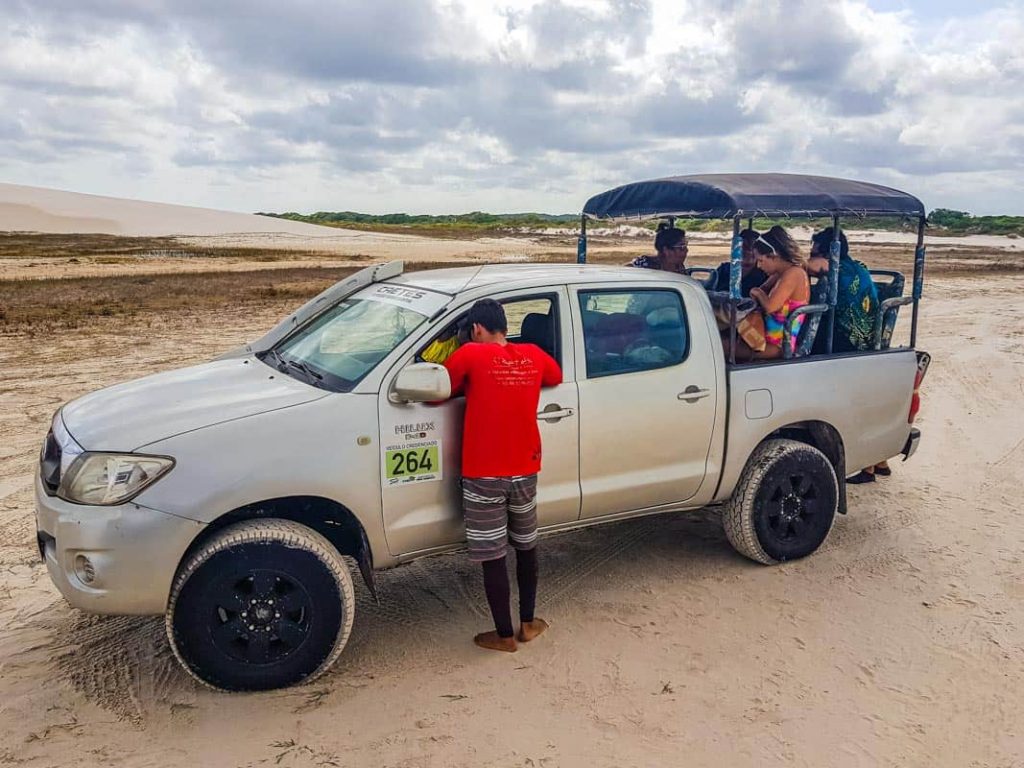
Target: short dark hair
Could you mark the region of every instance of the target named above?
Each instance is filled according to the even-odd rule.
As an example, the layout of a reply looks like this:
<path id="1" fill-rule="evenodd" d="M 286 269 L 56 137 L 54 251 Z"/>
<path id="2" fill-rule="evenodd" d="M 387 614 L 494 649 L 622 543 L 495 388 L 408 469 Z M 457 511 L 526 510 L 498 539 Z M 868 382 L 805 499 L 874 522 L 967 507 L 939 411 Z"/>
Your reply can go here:
<path id="1" fill-rule="evenodd" d="M 502 305 L 494 299 L 481 299 L 474 303 L 468 312 L 467 322 L 469 329 L 475 324 L 481 324 L 488 332 L 506 334 L 508 329 L 506 316 Z"/>
<path id="2" fill-rule="evenodd" d="M 670 225 L 666 222 L 661 222 L 658 227 L 654 245 L 657 252 L 664 248 L 670 248 L 679 244 L 686 238 L 686 234 L 685 230 L 676 228 Z"/>
<path id="3" fill-rule="evenodd" d="M 813 235 L 811 239 L 813 246 L 817 246 L 818 251 L 824 255 L 828 255 L 830 251 L 830 245 L 834 238 L 834 231 L 833 227 L 828 227 L 823 230 Z M 845 233 L 841 229 L 839 233 L 840 249 L 840 254 L 841 258 L 849 258 L 849 245 Z"/>

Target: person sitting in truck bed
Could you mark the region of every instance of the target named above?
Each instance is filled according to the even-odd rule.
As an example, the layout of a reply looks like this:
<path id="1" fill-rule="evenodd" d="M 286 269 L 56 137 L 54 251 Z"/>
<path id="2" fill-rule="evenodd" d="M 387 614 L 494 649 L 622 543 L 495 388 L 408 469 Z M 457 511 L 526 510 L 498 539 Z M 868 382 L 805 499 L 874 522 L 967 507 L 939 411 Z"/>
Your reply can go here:
<path id="1" fill-rule="evenodd" d="M 685 230 L 675 228 L 666 222 L 659 223 L 654 243 L 656 255 L 652 256 L 648 255 L 639 256 L 626 265 L 641 268 L 662 270 L 678 273 L 684 273 L 688 246 Z"/>
<path id="2" fill-rule="evenodd" d="M 748 228 L 739 233 L 742 240 L 742 259 L 741 296 L 745 298 L 750 296 L 751 289 L 761 286 L 769 277 L 757 265 L 757 254 L 753 247 L 754 242 L 760 237 L 760 233 L 753 229 Z M 731 261 L 724 261 L 716 269 L 715 290 L 719 291 L 728 292 L 730 287 L 730 277 Z"/>
<path id="3" fill-rule="evenodd" d="M 844 232 L 840 231 L 840 253 L 837 297 L 832 345 L 832 352 L 837 353 L 868 350 L 872 347 L 878 302 L 876 287 L 866 266 L 850 257 L 848 241 Z M 833 227 L 828 227 L 812 236 L 811 256 L 807 263 L 807 270 L 812 275 L 827 277 L 830 265 L 829 255 L 830 245 L 833 239 Z M 824 353 L 826 345 L 825 333 L 819 333 L 815 341 L 814 353 Z"/>
<path id="4" fill-rule="evenodd" d="M 752 289 L 750 295 L 759 305 L 764 318 L 765 346 L 762 350 L 752 349 L 741 337 L 737 339 L 736 360 L 775 359 L 783 357 L 784 329 L 792 311 L 810 302 L 810 285 L 804 258 L 795 242 L 782 226 L 773 226 L 769 231 L 761 235 L 754 241 L 753 248 L 757 254 L 758 267 L 767 274 L 768 278 L 763 285 Z M 800 317 L 790 339 L 791 349 L 795 349 L 800 327 L 804 318 Z"/>
<path id="5" fill-rule="evenodd" d="M 865 264 L 850 257 L 848 241 L 845 234 L 840 230 L 840 252 L 839 277 L 832 350 L 837 353 L 870 350 L 873 344 L 875 319 L 879 303 L 876 287 Z M 812 236 L 811 257 L 808 262 L 808 271 L 826 278 L 830 267 L 829 250 L 833 237 L 833 228 L 829 227 Z M 848 479 L 846 483 L 855 484 L 874 482 L 877 475 L 887 476 L 892 473 L 886 461 L 879 464 L 867 467 Z M 815 344 L 815 352 L 825 352 L 825 334 L 819 334 Z"/>

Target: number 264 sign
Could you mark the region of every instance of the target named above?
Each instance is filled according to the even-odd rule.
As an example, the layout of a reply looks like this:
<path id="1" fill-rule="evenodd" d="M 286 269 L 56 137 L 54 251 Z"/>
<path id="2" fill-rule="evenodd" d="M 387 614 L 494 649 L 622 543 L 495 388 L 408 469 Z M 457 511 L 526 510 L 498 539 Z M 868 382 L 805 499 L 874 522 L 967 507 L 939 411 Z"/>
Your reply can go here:
<path id="1" fill-rule="evenodd" d="M 440 480 L 441 474 L 440 441 L 430 441 L 396 447 L 389 447 L 385 450 L 384 457 L 386 483 L 390 486 L 402 484 Z"/>

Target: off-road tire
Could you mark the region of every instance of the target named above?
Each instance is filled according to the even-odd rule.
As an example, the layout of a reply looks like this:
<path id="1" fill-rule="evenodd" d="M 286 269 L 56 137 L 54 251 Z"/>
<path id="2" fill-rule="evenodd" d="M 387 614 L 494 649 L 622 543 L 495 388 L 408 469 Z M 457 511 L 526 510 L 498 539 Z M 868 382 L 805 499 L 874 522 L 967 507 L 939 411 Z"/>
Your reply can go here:
<path id="1" fill-rule="evenodd" d="M 322 535 L 299 523 L 277 519 L 258 519 L 231 525 L 214 536 L 189 558 L 174 580 L 165 617 L 166 633 L 176 658 L 195 679 L 212 688 L 232 691 L 273 689 L 313 680 L 331 667 L 346 645 L 354 621 L 355 597 L 351 573 L 342 556 Z M 252 609 L 244 598 L 247 583 L 253 590 Z M 266 624 L 258 625 L 256 610 Z M 274 617 L 274 597 L 280 612 Z M 265 631 L 265 638 L 249 631 Z"/>
<path id="2" fill-rule="evenodd" d="M 811 445 L 788 439 L 771 439 L 756 448 L 745 466 L 733 495 L 723 508 L 722 521 L 728 540 L 738 552 L 755 561 L 770 565 L 807 556 L 819 548 L 831 531 L 838 505 L 838 484 L 834 468 L 823 453 Z M 793 487 L 797 477 L 802 480 Z"/>

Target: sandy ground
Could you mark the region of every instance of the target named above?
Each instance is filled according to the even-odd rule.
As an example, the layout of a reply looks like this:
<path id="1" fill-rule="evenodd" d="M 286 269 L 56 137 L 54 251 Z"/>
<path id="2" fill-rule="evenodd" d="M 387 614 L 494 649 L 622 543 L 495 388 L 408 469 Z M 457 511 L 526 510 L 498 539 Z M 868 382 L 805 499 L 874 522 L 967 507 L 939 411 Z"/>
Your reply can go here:
<path id="1" fill-rule="evenodd" d="M 178 254 L 170 247 L 145 254 L 121 257 L 62 256 L 57 258 L 0 258 L 0 277 L 13 280 L 114 276 L 119 275 L 169 274 L 305 267 L 340 267 L 398 259 L 411 264 L 455 260 L 482 263 L 494 261 L 525 261 L 551 253 L 553 248 L 565 249 L 564 242 L 547 243 L 544 238 L 478 238 L 470 240 L 448 240 L 367 232 L 351 238 L 292 238 L 277 236 L 188 237 L 182 239 L 203 252 Z M 250 255 L 228 256 L 236 249 L 248 252 L 270 243 L 279 250 L 272 259 L 257 261 Z"/>
<path id="2" fill-rule="evenodd" d="M 0 335 L 0 765 L 55 766 L 652 766 L 1024 766 L 1024 534 L 1019 491 L 1024 479 L 1024 275 L 982 279 L 938 278 L 929 283 L 920 343 L 935 356 L 924 390 L 922 450 L 888 480 L 850 490 L 850 509 L 819 553 L 803 561 L 765 569 L 731 551 L 714 510 L 642 519 L 543 540 L 540 614 L 552 622 L 550 633 L 514 655 L 487 654 L 471 646 L 470 637 L 489 623 L 478 572 L 461 554 L 430 559 L 379 575 L 382 605 L 370 602 L 361 586 L 353 640 L 332 672 L 309 686 L 260 695 L 221 695 L 198 687 L 178 668 L 167 648 L 160 619 L 91 617 L 68 608 L 51 584 L 35 548 L 30 484 L 49 416 L 60 403 L 103 385 L 202 360 L 257 335 L 288 307 L 182 313 L 161 320 L 161 334 L 141 337 L 129 320 L 108 317 L 52 336 Z"/>
<path id="3" fill-rule="evenodd" d="M 312 237 L 323 234 L 331 234 L 332 230 L 315 225 L 248 214 L 93 195 L 38 187 L 0 183 L 0 231 L 28 231 L 52 233 L 105 233 L 132 236 L 172 235 L 181 234 L 213 236 L 236 233 L 287 233 Z"/>

